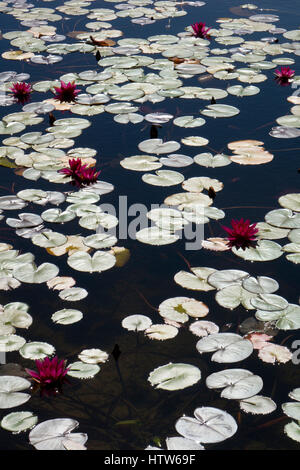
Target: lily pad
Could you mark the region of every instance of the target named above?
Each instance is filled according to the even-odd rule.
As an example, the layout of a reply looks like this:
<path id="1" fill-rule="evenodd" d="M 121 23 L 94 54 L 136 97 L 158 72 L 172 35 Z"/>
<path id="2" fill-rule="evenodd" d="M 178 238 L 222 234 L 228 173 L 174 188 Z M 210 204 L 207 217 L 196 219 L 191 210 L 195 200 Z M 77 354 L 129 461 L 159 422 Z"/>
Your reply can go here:
<path id="1" fill-rule="evenodd" d="M 52 321 L 55 323 L 66 325 L 75 323 L 79 321 L 83 318 L 83 315 L 81 311 L 73 309 L 63 309 L 54 313 L 51 317 Z"/>
<path id="2" fill-rule="evenodd" d="M 273 242 L 269 240 L 260 240 L 255 247 L 250 247 L 245 249 L 233 247 L 232 252 L 238 256 L 243 258 L 249 261 L 270 261 L 279 258 L 283 253 L 281 246 L 277 243 Z"/>
<path id="3" fill-rule="evenodd" d="M 163 340 L 167 340 L 175 337 L 178 333 L 178 329 L 174 326 L 167 324 L 155 324 L 157 325 L 152 325 L 148 328 L 145 330 L 145 334 L 148 338 L 161 341 Z"/>
<path id="4" fill-rule="evenodd" d="M 189 387 L 193 385 L 199 381 L 201 377 L 201 371 L 197 367 L 187 364 L 178 363 L 178 364 L 169 363 L 169 364 L 159 367 L 151 372 L 149 375 L 148 380 L 151 384 L 153 386 L 158 389 L 162 389 L 170 391 L 179 390 Z"/>
<path id="5" fill-rule="evenodd" d="M 122 160 L 121 159 L 120 165 L 124 168 L 135 171 L 150 171 L 155 170 L 159 168 L 161 168 L 162 164 L 158 159 L 157 157 L 146 155 L 138 155 L 136 156 L 128 157 Z M 0 200 L 0 206 L 1 204 L 1 198 Z"/>
<path id="6" fill-rule="evenodd" d="M 16 376 L 10 376 L 2 375 L 0 378 L 0 408 L 2 409 L 11 408 L 22 405 L 22 404 L 27 402 L 30 398 L 30 395 L 27 393 L 20 393 L 24 390 L 29 388 L 32 383 L 24 378 Z"/>
<path id="7" fill-rule="evenodd" d="M 175 171 L 167 170 L 158 170 L 157 172 L 156 170 L 156 175 L 150 174 L 145 174 L 142 176 L 142 180 L 147 183 L 156 186 L 171 186 L 179 184 L 184 180 L 184 176 L 180 173 Z"/>
<path id="8" fill-rule="evenodd" d="M 23 345 L 19 351 L 22 357 L 34 360 L 43 359 L 48 356 L 50 356 L 55 353 L 55 348 L 51 345 L 47 343 L 43 342 L 28 342 L 24 346 Z"/>
<path id="9" fill-rule="evenodd" d="M 266 214 L 265 219 L 267 223 L 273 226 L 281 228 L 290 228 L 288 229 L 300 228 L 300 214 L 293 214 L 292 210 L 288 209 L 278 209 L 271 211 Z"/>
<path id="10" fill-rule="evenodd" d="M 276 403 L 271 399 L 271 398 L 259 395 L 256 395 L 249 398 L 240 401 L 240 407 L 242 411 L 256 415 L 259 414 L 265 415 L 266 414 L 272 413 L 277 407 Z"/>
<path id="11" fill-rule="evenodd" d="M 31 412 L 26 412 L 17 412 L 11 413 L 7 415 L 2 419 L 0 424 L 3 429 L 10 431 L 14 433 L 18 433 L 32 428 L 37 424 L 38 418 Z"/>
<path id="12" fill-rule="evenodd" d="M 209 284 L 215 288 L 219 289 L 223 289 L 225 287 L 235 284 L 241 284 L 245 278 L 249 276 L 247 272 L 240 270 L 223 270 L 221 271 L 216 271 L 211 274 L 207 279 Z"/>
<path id="13" fill-rule="evenodd" d="M 46 282 L 52 279 L 58 275 L 59 269 L 56 265 L 49 263 L 44 263 L 37 267 L 33 262 L 32 264 L 22 265 L 16 268 L 13 272 L 13 276 L 21 282 L 28 283 L 34 283 L 38 284 Z"/>
<path id="14" fill-rule="evenodd" d="M 300 193 L 291 193 L 280 197 L 278 201 L 281 206 L 296 212 L 300 212 Z"/>
<path id="15" fill-rule="evenodd" d="M 254 308 L 251 303 L 251 299 L 257 294 L 250 292 L 239 285 L 230 285 L 218 291 L 215 297 L 217 303 L 225 308 L 229 309 L 233 309 L 237 307 L 241 304 L 245 309 L 249 310 Z"/>
<path id="16" fill-rule="evenodd" d="M 145 228 L 137 232 L 136 233 L 136 239 L 142 243 L 153 245 L 165 245 L 176 242 L 179 238 L 179 236 L 172 233 L 166 230 L 161 229 L 158 227 L 151 227 L 149 228 Z"/>
<path id="17" fill-rule="evenodd" d="M 73 363 L 68 366 L 69 370 L 68 369 L 67 375 L 81 379 L 88 379 L 92 378 L 100 371 L 100 367 L 96 364 L 89 364 L 79 361 Z"/>
<path id="18" fill-rule="evenodd" d="M 206 382 L 207 387 L 211 389 L 217 389 L 222 388 L 221 397 L 229 399 L 237 399 L 241 400 L 255 396 L 263 387 L 263 382 L 260 377 L 245 369 L 229 369 L 222 371 L 211 374 L 207 377 Z"/>
<path id="19" fill-rule="evenodd" d="M 211 104 L 213 105 L 209 105 L 204 109 L 200 111 L 200 112 L 206 116 L 212 117 L 215 118 L 227 118 L 232 117 L 240 113 L 239 109 L 233 106 L 217 104 Z"/>
<path id="20" fill-rule="evenodd" d="M 15 351 L 20 350 L 20 348 L 27 342 L 24 338 L 17 335 L 11 334 L 0 335 L 0 351 L 5 352 Z"/>
<path id="21" fill-rule="evenodd" d="M 215 288 L 207 282 L 208 276 L 217 270 L 213 268 L 202 267 L 204 268 L 192 268 L 190 273 L 185 271 L 179 271 L 174 277 L 174 281 L 181 286 L 188 289 L 194 290 L 207 291 L 214 290 Z"/>
<path id="22" fill-rule="evenodd" d="M 186 438 L 199 443 L 214 443 L 221 442 L 233 436 L 236 432 L 238 427 L 236 422 L 232 416 L 223 410 L 211 407 L 200 407 L 195 410 L 194 413 L 195 418 L 184 416 L 180 418 L 177 421 L 175 425 L 177 432 Z"/>
<path id="23" fill-rule="evenodd" d="M 93 256 L 89 255 L 87 252 L 83 252 L 79 251 L 69 256 L 67 263 L 74 269 L 78 271 L 89 272 L 102 272 L 107 270 L 113 267 L 116 262 L 116 258 L 112 254 L 99 250 L 94 253 Z"/>
<path id="24" fill-rule="evenodd" d="M 212 356 L 211 360 L 216 362 L 225 363 L 238 362 L 246 358 L 252 354 L 253 349 L 253 345 L 249 340 L 245 339 L 238 335 L 233 333 L 219 333 L 210 335 L 199 340 L 196 345 L 197 350 L 201 354 L 205 352 L 215 352 Z"/>
<path id="25" fill-rule="evenodd" d="M 244 289 L 248 290 L 248 291 L 256 294 L 271 293 L 271 294 L 278 290 L 279 286 L 278 282 L 275 280 L 271 278 L 263 276 L 258 276 L 257 278 L 253 277 L 249 277 L 244 280 L 242 284 Z"/>
<path id="26" fill-rule="evenodd" d="M 34 446 L 38 450 L 64 450 L 66 449 L 65 445 L 69 443 L 84 445 L 87 440 L 87 435 L 82 433 L 72 433 L 73 430 L 78 427 L 79 424 L 76 420 L 67 418 L 58 418 L 45 421 L 35 426 L 29 435 L 30 444 Z"/>
<path id="27" fill-rule="evenodd" d="M 63 300 L 74 302 L 74 301 L 78 301 L 84 298 L 88 295 L 88 293 L 85 289 L 77 287 L 73 287 L 71 288 L 64 289 L 59 293 L 59 297 Z"/>
<path id="28" fill-rule="evenodd" d="M 148 153 L 152 153 L 157 155 L 160 154 L 171 153 L 175 152 L 180 148 L 180 144 L 178 142 L 174 141 L 169 141 L 163 142 L 163 140 L 161 139 L 149 139 L 142 142 L 138 146 L 141 151 Z"/>
<path id="29" fill-rule="evenodd" d="M 152 320 L 148 317 L 144 315 L 141 315 L 137 314 L 135 315 L 131 315 L 127 317 L 122 320 L 122 327 L 128 330 L 129 331 L 134 331 L 138 332 L 139 331 L 143 331 L 150 327 L 152 323 Z"/>

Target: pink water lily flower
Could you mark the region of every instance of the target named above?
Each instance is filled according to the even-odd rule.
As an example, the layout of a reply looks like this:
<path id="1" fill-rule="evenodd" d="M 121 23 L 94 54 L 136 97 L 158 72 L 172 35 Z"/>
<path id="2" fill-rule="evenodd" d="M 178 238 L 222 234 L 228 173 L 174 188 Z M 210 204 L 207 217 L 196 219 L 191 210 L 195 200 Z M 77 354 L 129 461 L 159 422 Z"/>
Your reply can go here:
<path id="1" fill-rule="evenodd" d="M 58 360 L 57 355 L 52 359 L 46 358 L 42 360 L 35 360 L 37 371 L 26 369 L 26 371 L 34 380 L 38 384 L 41 394 L 51 395 L 55 395 L 56 393 L 61 391 L 62 386 L 66 379 L 65 377 L 69 369 L 70 368 L 66 368 L 66 360 Z"/>
<path id="2" fill-rule="evenodd" d="M 192 29 L 193 29 L 193 33 L 195 37 L 200 38 L 209 39 L 210 37 L 208 33 L 209 32 L 211 28 L 207 28 L 205 27 L 205 23 L 201 22 L 199 22 L 191 25 Z"/>
<path id="3" fill-rule="evenodd" d="M 81 159 L 77 158 L 78 159 L 69 159 L 69 167 L 63 168 L 57 171 L 60 173 L 72 178 L 71 183 L 72 184 L 78 187 L 81 187 L 95 183 L 101 171 L 97 171 L 93 168 L 88 167 L 87 164 L 83 165 Z"/>
<path id="4" fill-rule="evenodd" d="M 72 177 L 72 179 L 75 179 L 80 173 L 82 166 L 82 162 L 80 158 L 74 159 L 76 158 L 72 159 L 69 159 L 69 167 L 67 168 L 68 167 L 59 170 L 58 172 L 66 175 Z"/>
<path id="5" fill-rule="evenodd" d="M 56 91 L 55 95 L 55 99 L 59 100 L 61 103 L 64 102 L 69 102 L 67 103 L 75 102 L 76 97 L 80 91 L 81 90 L 77 89 L 74 81 L 72 82 L 65 83 L 65 82 L 61 80 L 61 86 L 59 87 L 54 87 L 55 91 Z"/>
<path id="6" fill-rule="evenodd" d="M 13 83 L 11 88 L 9 89 L 12 93 L 17 102 L 21 104 L 24 104 L 28 102 L 30 98 L 30 95 L 32 91 L 31 85 L 26 83 L 20 82 L 15 82 L 17 83 Z"/>
<path id="7" fill-rule="evenodd" d="M 251 225 L 249 220 L 244 220 L 243 218 L 239 220 L 232 219 L 231 224 L 233 228 L 222 226 L 223 229 L 228 233 L 229 237 L 227 237 L 228 241 L 228 245 L 230 248 L 234 247 L 238 248 L 242 248 L 244 250 L 247 248 L 255 245 L 256 235 L 259 231 L 256 227 L 256 223 Z"/>
<path id="8" fill-rule="evenodd" d="M 81 179 L 81 185 L 88 185 L 92 184 L 96 182 L 98 177 L 100 173 L 100 171 L 97 171 L 93 168 L 83 168 L 81 171 L 80 177 Z"/>
<path id="9" fill-rule="evenodd" d="M 290 68 L 291 67 L 285 66 L 287 67 L 281 67 L 280 71 L 279 69 L 276 69 L 275 71 L 275 75 L 280 78 L 285 78 L 289 79 L 293 77 L 295 75 L 295 71 Z"/>

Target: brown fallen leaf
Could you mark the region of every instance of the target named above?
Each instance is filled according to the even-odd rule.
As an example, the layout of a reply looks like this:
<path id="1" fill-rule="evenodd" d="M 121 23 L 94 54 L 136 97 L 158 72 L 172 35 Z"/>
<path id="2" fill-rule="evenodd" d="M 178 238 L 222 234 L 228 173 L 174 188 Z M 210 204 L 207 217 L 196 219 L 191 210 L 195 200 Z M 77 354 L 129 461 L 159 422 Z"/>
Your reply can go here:
<path id="1" fill-rule="evenodd" d="M 52 126 L 56 120 L 56 119 L 52 112 L 51 111 L 48 115 L 49 119 L 49 123 L 51 127 Z"/>
<path id="2" fill-rule="evenodd" d="M 175 57 L 171 58 L 168 58 L 168 60 L 174 62 L 176 64 L 180 64 L 186 61 L 184 60 L 186 59 L 182 59 Z"/>
<path id="3" fill-rule="evenodd" d="M 17 168 L 19 169 L 15 169 L 14 172 L 16 175 L 21 176 L 22 176 L 24 171 L 25 171 L 25 168 Z"/>
<path id="4" fill-rule="evenodd" d="M 108 47 L 113 46 L 117 43 L 114 41 L 109 39 L 103 40 L 97 40 L 91 36 L 90 35 L 90 40 L 93 45 L 103 47 Z"/>

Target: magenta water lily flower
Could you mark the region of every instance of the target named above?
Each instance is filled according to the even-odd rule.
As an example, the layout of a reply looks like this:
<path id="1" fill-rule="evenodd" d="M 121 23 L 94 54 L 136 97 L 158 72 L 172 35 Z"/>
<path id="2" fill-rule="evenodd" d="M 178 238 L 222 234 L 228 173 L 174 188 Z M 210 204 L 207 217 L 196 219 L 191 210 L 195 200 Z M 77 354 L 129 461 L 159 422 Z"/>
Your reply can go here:
<path id="1" fill-rule="evenodd" d="M 206 27 L 205 23 L 201 22 L 199 22 L 191 25 L 192 29 L 193 29 L 193 33 L 195 37 L 200 38 L 209 39 L 210 37 L 208 33 L 209 32 L 211 28 L 206 28 Z"/>
<path id="2" fill-rule="evenodd" d="M 281 69 L 279 69 L 275 70 L 274 75 L 275 73 L 275 78 L 276 82 L 283 86 L 289 85 L 291 80 L 294 77 L 295 73 L 296 72 L 289 67 L 287 66 L 285 67 L 281 67 Z"/>
<path id="3" fill-rule="evenodd" d="M 12 93 L 17 102 L 21 104 L 24 104 L 28 102 L 30 98 L 30 95 L 32 91 L 31 85 L 26 83 L 20 82 L 15 82 L 17 83 L 13 83 L 11 88 L 9 89 Z"/>
<path id="4" fill-rule="evenodd" d="M 293 77 L 295 75 L 295 71 L 290 68 L 291 67 L 285 66 L 287 67 L 281 67 L 280 71 L 279 69 L 275 70 L 275 75 L 280 78 L 285 78 L 289 79 Z"/>
<path id="5" fill-rule="evenodd" d="M 70 368 L 66 368 L 66 360 L 59 360 L 57 356 L 52 359 L 46 358 L 42 360 L 35 360 L 37 371 L 26 369 L 26 371 L 33 379 L 37 383 L 39 388 L 42 395 L 54 395 L 58 392 L 61 392 L 62 386 L 64 382 L 67 382 L 66 377 L 65 377 L 69 369 Z"/>
<path id="6" fill-rule="evenodd" d="M 251 224 L 249 220 L 245 220 L 243 219 L 237 220 L 232 219 L 231 224 L 233 228 L 222 226 L 229 236 L 227 238 L 230 248 L 234 247 L 238 248 L 242 248 L 244 250 L 249 247 L 254 246 L 257 239 L 256 236 L 259 230 L 256 227 L 257 223 Z"/>
<path id="7" fill-rule="evenodd" d="M 82 166 L 82 162 L 80 158 L 75 159 L 69 159 L 69 167 L 58 170 L 58 172 L 72 178 L 71 183 L 72 184 L 78 187 L 83 187 L 95 183 L 101 171 L 97 171 L 93 168 L 88 167 L 86 164 Z"/>
<path id="8" fill-rule="evenodd" d="M 80 90 L 76 88 L 75 81 L 66 83 L 65 82 L 61 80 L 61 86 L 59 87 L 54 87 L 55 91 L 56 91 L 55 95 L 55 99 L 59 100 L 61 103 L 64 102 L 69 102 L 67 103 L 75 102 L 76 97 L 80 92 Z"/>

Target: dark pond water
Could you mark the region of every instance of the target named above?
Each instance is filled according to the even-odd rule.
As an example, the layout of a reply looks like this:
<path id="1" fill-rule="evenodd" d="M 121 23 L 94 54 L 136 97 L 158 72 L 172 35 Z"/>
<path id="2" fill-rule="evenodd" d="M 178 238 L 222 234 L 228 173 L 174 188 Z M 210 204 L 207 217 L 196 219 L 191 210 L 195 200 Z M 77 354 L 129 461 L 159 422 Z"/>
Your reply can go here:
<path id="1" fill-rule="evenodd" d="M 148 340 L 142 333 L 136 334 L 123 329 L 120 322 L 128 315 L 141 314 L 149 316 L 154 323 L 161 323 L 161 318 L 156 309 L 163 300 L 179 296 L 189 296 L 206 303 L 210 310 L 207 320 L 217 323 L 222 331 L 237 332 L 239 324 L 252 314 L 240 307 L 232 311 L 217 305 L 213 292 L 187 291 L 172 280 L 178 271 L 188 269 L 183 257 L 193 266 L 206 266 L 218 269 L 242 269 L 255 276 L 263 275 L 275 278 L 280 284 L 278 294 L 297 305 L 299 296 L 299 268 L 283 256 L 271 262 L 249 263 L 229 252 L 215 252 L 207 250 L 186 251 L 184 241 L 164 246 L 151 246 L 129 239 L 119 241 L 117 246 L 125 246 L 132 253 L 129 261 L 123 268 L 114 268 L 101 274 L 90 274 L 72 270 L 66 263 L 66 257 L 51 257 L 46 251 L 32 244 L 30 239 L 21 238 L 2 220 L 1 225 L 1 242 L 11 243 L 17 250 L 34 253 L 38 264 L 51 261 L 59 266 L 61 276 L 74 276 L 77 285 L 88 290 L 89 296 L 78 302 L 64 302 L 45 285 L 24 284 L 14 291 L 0 291 L 0 304 L 16 301 L 28 303 L 34 320 L 29 329 L 16 331 L 28 341 L 45 341 L 54 345 L 58 356 L 73 363 L 82 349 L 98 348 L 111 353 L 116 344 L 120 346 L 119 371 L 112 356 L 93 379 L 83 380 L 72 378 L 61 394 L 51 398 L 34 393 L 30 401 L 16 410 L 33 411 L 41 422 L 48 419 L 67 417 L 80 421 L 80 431 L 88 434 L 87 448 L 93 450 L 143 449 L 158 436 L 164 446 L 164 437 L 177 435 L 173 425 L 182 414 L 191 415 L 198 406 L 210 406 L 226 410 L 239 421 L 239 429 L 233 437 L 221 443 L 207 446 L 212 449 L 298 449 L 299 445 L 284 434 L 284 425 L 291 420 L 282 418 L 281 404 L 289 400 L 288 393 L 300 384 L 299 367 L 291 362 L 274 365 L 262 362 L 255 351 L 248 359 L 236 364 L 218 364 L 210 361 L 210 354 L 199 355 L 195 347 L 197 339 L 184 325 L 175 338 L 164 341 Z M 292 94 L 291 88 L 278 86 L 273 79 L 273 70 L 266 70 L 268 80 L 257 84 L 261 92 L 254 96 L 239 98 L 229 94 L 224 103 L 240 108 L 240 114 L 229 119 L 207 119 L 204 127 L 189 130 L 173 125 L 172 120 L 158 129 L 158 137 L 167 140 L 178 140 L 189 135 L 201 135 L 209 140 L 209 148 L 182 146 L 180 152 L 192 156 L 205 151 L 226 152 L 228 143 L 235 140 L 254 139 L 263 141 L 266 149 L 275 156 L 267 165 L 230 165 L 219 168 L 207 168 L 196 165 L 178 169 L 185 177 L 206 176 L 223 181 L 224 189 L 217 195 L 214 205 L 226 212 L 225 225 L 229 225 L 231 218 L 248 218 L 253 222 L 263 221 L 266 212 L 279 207 L 278 198 L 284 194 L 298 192 L 300 176 L 298 172 L 300 147 L 297 139 L 275 139 L 268 134 L 276 124 L 275 119 L 289 113 L 291 105 L 286 98 Z M 139 154 L 137 146 L 141 141 L 150 138 L 150 123 L 121 125 L 114 122 L 111 114 L 103 113 L 89 118 L 92 125 L 75 138 L 76 147 L 90 147 L 97 150 L 97 168 L 101 169 L 101 179 L 114 184 L 116 190 L 100 198 L 102 202 L 117 206 L 119 196 L 127 195 L 129 204 L 161 204 L 166 196 L 180 191 L 179 186 L 164 188 L 145 184 L 141 179 L 141 173 L 126 170 L 118 164 L 123 158 Z M 216 19 L 245 17 L 258 13 L 279 15 L 280 21 L 274 25 L 290 30 L 299 28 L 300 16 L 298 0 L 266 0 L 258 2 L 263 11 L 239 9 L 239 0 L 208 0 L 203 8 L 184 5 L 187 14 L 181 17 L 160 20 L 153 24 L 142 26 L 132 23 L 128 17 L 112 20 L 113 28 L 123 30 L 123 37 L 146 37 L 159 34 L 177 34 L 194 22 L 203 20 L 212 27 L 217 26 Z M 240 414 L 238 401 L 221 399 L 219 393 L 206 387 L 205 378 L 212 373 L 230 367 L 241 367 L 261 376 L 264 382 L 262 394 L 273 398 L 278 409 L 269 415 Z M 30 82 L 57 79 L 65 73 L 102 69 L 97 63 L 93 54 L 72 53 L 65 56 L 60 63 L 47 66 L 29 62 L 1 59 L 1 71 L 12 70 L 30 73 Z M 170 362 L 192 364 L 202 371 L 201 381 L 191 387 L 173 392 L 153 389 L 147 380 L 149 373 L 156 368 Z M 62 191 L 62 186 L 41 179 L 34 182 L 22 178 L 12 169 L 0 167 L 1 196 L 27 188 Z M 186 100 L 175 98 L 156 103 L 144 103 L 140 112 L 167 112 L 175 115 L 198 115 L 206 103 L 200 100 Z M 57 26 L 57 34 L 65 34 L 69 43 L 76 42 L 68 34 L 74 31 L 86 31 L 87 15 L 73 16 L 62 14 L 65 19 L 48 24 Z M 28 433 L 14 434 L 0 429 L 0 449 L 32 450 L 28 440 Z M 80 322 L 65 326 L 52 323 L 51 314 L 63 308 L 80 309 L 84 315 Z M 0 21 L 2 34 L 27 28 L 9 14 L 1 13 Z M 300 339 L 297 330 L 289 332 L 279 331 L 275 342 L 290 347 L 294 340 Z M 89 235 L 93 233 L 80 228 L 76 219 L 58 229 L 63 233 Z M 205 238 L 224 235 L 219 222 L 213 220 L 203 228 Z M 16 351 L 7 354 L 7 362 L 33 368 L 33 362 L 22 358 Z M 238 81 L 220 81 L 212 77 L 204 86 L 225 89 Z M 86 8 L 114 8 L 114 3 L 96 0 Z M 0 108 L 1 116 L 21 110 L 19 105 Z M 61 2 L 33 2 L 38 7 L 56 8 Z M 246 40 L 255 40 L 270 34 L 264 32 L 241 36 Z M 284 57 L 292 57 L 297 62 L 291 66 L 300 75 L 298 56 L 284 52 Z M 41 213 L 46 208 L 30 204 L 25 212 Z M 1 54 L 11 48 L 9 41 L 3 38 L 0 42 Z M 198 86 L 199 82 L 197 76 L 183 81 L 185 86 Z M 70 113 L 55 111 L 56 119 L 67 117 L 81 117 Z M 43 95 L 34 92 L 33 101 L 52 97 L 51 92 Z M 44 131 L 48 124 L 43 123 L 32 129 Z M 16 409 L 0 411 L 2 417 Z M 7 211 L 5 215 L 14 217 L 15 213 Z M 281 42 L 286 40 L 278 35 Z M 49 224 L 54 231 L 56 226 Z"/>

